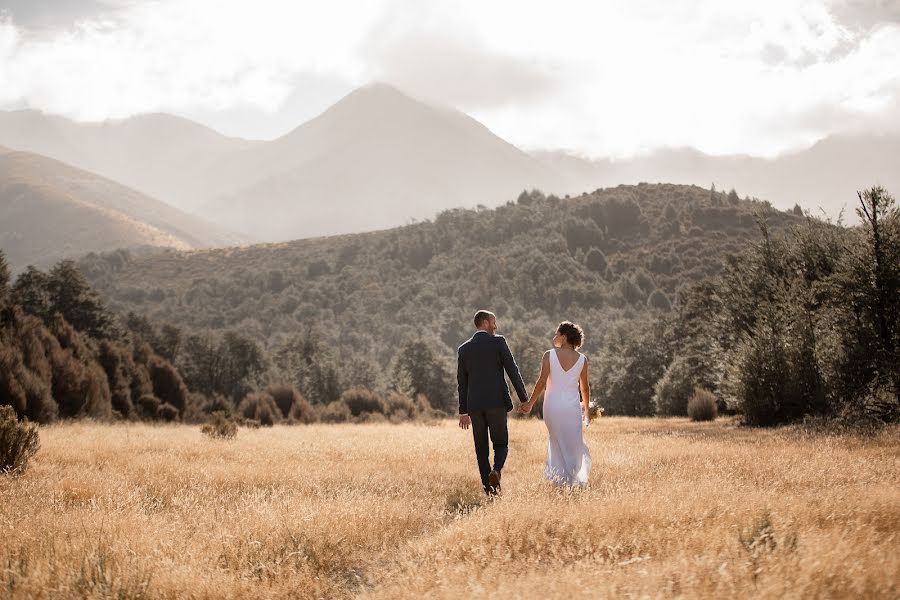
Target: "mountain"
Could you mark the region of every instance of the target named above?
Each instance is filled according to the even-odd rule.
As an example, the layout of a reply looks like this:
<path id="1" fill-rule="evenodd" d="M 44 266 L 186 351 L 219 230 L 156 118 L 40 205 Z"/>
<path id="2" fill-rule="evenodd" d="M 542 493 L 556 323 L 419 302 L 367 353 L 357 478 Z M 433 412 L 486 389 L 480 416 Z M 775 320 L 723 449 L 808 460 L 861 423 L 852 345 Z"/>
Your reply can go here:
<path id="1" fill-rule="evenodd" d="M 590 189 L 623 183 L 654 182 L 706 185 L 713 183 L 721 189 L 735 188 L 741 195 L 763 198 L 786 210 L 796 203 L 820 216 L 822 211 L 834 218 L 844 209 L 846 220 L 855 221 L 856 192 L 880 183 L 895 195 L 900 194 L 900 135 L 859 135 L 828 136 L 807 149 L 785 154 L 773 159 L 765 159 L 743 155 L 711 156 L 690 148 L 659 150 L 647 156 L 626 160 L 589 160 L 561 152 L 536 152 L 533 156 L 574 183 L 577 189 Z"/>
<path id="2" fill-rule="evenodd" d="M 485 126 L 458 111 L 424 104 L 384 84 L 372 84 L 354 91 L 320 115 L 282 137 L 268 142 L 254 142 L 226 137 L 183 118 L 156 114 L 90 125 L 32 111 L 0 112 L 0 144 L 49 156 L 99 174 L 238 231 L 271 241 L 383 228 L 433 216 L 438 211 L 459 206 L 496 205 L 515 198 L 524 188 L 558 189 L 559 176 L 537 160 L 491 133 Z"/>
<path id="3" fill-rule="evenodd" d="M 53 157 L 109 178 L 229 228 L 268 241 L 381 229 L 431 217 L 437 212 L 454 207 L 497 206 L 516 197 L 524 189 L 537 187 L 548 193 L 577 195 L 587 190 L 643 182 L 666 182 L 736 189 L 743 196 L 762 198 L 785 210 L 797 205 L 836 216 L 843 206 L 854 207 L 855 191 L 881 183 L 895 194 L 900 193 L 900 170 L 894 168 L 900 155 L 900 135 L 832 136 L 806 149 L 769 159 L 746 156 L 710 156 L 690 148 L 663 149 L 631 160 L 590 160 L 559 152 L 525 153 L 490 132 L 484 125 L 458 111 L 421 102 L 386 84 L 371 84 L 355 90 L 315 118 L 276 140 L 256 142 L 227 137 L 183 118 L 154 114 L 96 124 L 78 123 L 32 111 L 0 112 L 0 145 Z M 852 221 L 852 208 L 845 217 Z"/>
<path id="4" fill-rule="evenodd" d="M 243 241 L 241 237 L 115 182 L 44 156 L 0 147 L 0 244 L 13 270 L 19 270 L 29 264 L 45 266 L 62 258 L 76 258 L 89 252 L 141 246 L 169 247 L 183 249 L 237 244 Z"/>
<path id="5" fill-rule="evenodd" d="M 557 189 L 559 176 L 530 156 L 490 132 L 485 126 L 460 112 L 422 103 L 387 85 L 374 84 L 356 90 L 317 117 L 278 139 L 231 155 L 218 164 L 209 180 L 216 182 L 214 196 L 200 212 L 214 216 L 225 225 L 239 228 L 266 240 L 277 240 L 378 229 L 432 216 L 442 209 L 482 204 L 493 206 L 515 198 L 525 188 Z"/>
<path id="6" fill-rule="evenodd" d="M 209 166 L 225 155 L 253 146 L 255 142 L 227 137 L 189 120 L 166 114 L 146 114 L 122 120 L 94 123 L 81 123 L 31 110 L 0 112 L 0 143 L 6 147 L 47 156 L 116 181 L 152 197 L 161 199 L 183 210 L 189 210 L 205 201 L 208 184 L 206 179 Z"/>

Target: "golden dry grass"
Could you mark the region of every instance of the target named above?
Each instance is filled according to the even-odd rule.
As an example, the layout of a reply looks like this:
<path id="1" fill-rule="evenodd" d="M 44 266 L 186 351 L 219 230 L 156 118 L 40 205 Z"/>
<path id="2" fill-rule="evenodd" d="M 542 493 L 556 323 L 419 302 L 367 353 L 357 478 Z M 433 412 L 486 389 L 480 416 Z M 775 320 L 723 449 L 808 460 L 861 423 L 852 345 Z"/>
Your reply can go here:
<path id="1" fill-rule="evenodd" d="M 891 598 L 900 595 L 900 431 L 892 429 L 874 438 L 810 435 L 791 430 L 763 431 L 737 428 L 725 421 L 695 425 L 684 420 L 609 419 L 595 423 L 586 435 L 595 461 L 589 490 L 562 492 L 540 482 L 546 435 L 541 421 L 511 422 L 511 451 L 501 499 L 487 502 L 479 494 L 470 435 L 445 422 L 438 425 L 330 425 L 241 430 L 235 441 L 215 441 L 189 426 L 68 424 L 42 428 L 42 449 L 24 477 L 0 479 L 0 597 L 243 598 L 284 597 L 444 598 L 489 597 L 536 598 L 631 597 Z"/>

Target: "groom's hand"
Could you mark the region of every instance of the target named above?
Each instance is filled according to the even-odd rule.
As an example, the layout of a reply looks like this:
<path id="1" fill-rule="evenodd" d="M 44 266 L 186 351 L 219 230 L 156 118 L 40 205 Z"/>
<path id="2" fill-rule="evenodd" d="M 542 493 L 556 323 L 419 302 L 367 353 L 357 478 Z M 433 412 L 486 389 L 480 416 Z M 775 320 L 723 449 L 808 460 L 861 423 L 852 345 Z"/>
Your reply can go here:
<path id="1" fill-rule="evenodd" d="M 464 430 L 469 428 L 471 421 L 470 417 L 467 415 L 459 415 L 459 427 Z"/>

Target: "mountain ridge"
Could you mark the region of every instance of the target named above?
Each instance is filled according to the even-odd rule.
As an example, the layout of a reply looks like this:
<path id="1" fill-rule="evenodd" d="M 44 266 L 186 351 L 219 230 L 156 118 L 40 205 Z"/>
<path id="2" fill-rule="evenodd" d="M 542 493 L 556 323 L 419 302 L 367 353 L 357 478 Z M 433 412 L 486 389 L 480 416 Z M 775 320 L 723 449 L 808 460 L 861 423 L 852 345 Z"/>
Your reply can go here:
<path id="1" fill-rule="evenodd" d="M 214 245 L 240 244 L 246 241 L 240 235 L 231 233 L 113 181 L 53 159 L 32 153 L 0 147 L 0 243 L 14 272 L 30 264 L 44 266 L 63 258 L 77 258 L 89 252 L 110 250 L 121 247 L 152 246 L 185 249 Z"/>

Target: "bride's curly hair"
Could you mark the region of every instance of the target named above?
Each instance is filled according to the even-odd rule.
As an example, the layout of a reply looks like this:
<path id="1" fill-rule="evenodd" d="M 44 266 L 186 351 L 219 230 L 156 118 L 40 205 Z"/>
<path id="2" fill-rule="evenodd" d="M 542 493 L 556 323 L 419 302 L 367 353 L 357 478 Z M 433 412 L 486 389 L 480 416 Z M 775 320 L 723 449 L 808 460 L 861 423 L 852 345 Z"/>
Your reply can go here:
<path id="1" fill-rule="evenodd" d="M 578 325 L 569 321 L 562 321 L 557 328 L 557 333 L 564 335 L 569 343 L 577 350 L 583 345 L 584 339 L 583 329 Z"/>

